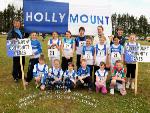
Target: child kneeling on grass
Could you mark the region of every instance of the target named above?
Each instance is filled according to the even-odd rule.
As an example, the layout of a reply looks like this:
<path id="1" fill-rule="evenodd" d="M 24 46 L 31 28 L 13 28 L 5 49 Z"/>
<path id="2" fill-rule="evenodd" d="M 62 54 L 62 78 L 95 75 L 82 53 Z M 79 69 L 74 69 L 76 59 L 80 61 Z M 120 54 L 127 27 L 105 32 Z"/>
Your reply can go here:
<path id="1" fill-rule="evenodd" d="M 88 83 L 89 92 L 93 91 L 92 90 L 92 77 L 90 75 L 90 68 L 87 66 L 86 61 L 87 60 L 83 59 L 81 61 L 81 66 L 78 70 L 77 75 L 78 75 L 77 80 L 77 86 L 85 85 L 84 84 L 84 83 Z"/>
<path id="2" fill-rule="evenodd" d="M 59 59 L 55 59 L 54 62 L 54 66 L 53 67 L 49 69 L 49 73 L 46 79 L 48 80 L 45 80 L 49 82 L 46 83 L 47 87 L 47 88 L 51 88 L 54 89 L 52 88 L 61 89 L 63 85 L 63 71 L 60 67 L 60 60 Z"/>
<path id="3" fill-rule="evenodd" d="M 114 91 L 115 85 L 119 91 L 120 91 L 121 95 L 126 95 L 125 84 L 125 77 L 126 71 L 123 67 L 123 65 L 121 61 L 122 60 L 117 60 L 114 67 L 112 71 L 112 74 L 110 86 L 110 94 L 114 95 Z"/>
<path id="4" fill-rule="evenodd" d="M 41 54 L 39 58 L 39 63 L 35 64 L 34 67 L 33 71 L 33 75 L 35 79 L 36 88 L 40 87 L 41 90 L 44 90 L 45 88 L 45 84 L 44 79 L 48 74 L 48 67 L 45 63 L 45 59 L 43 54 Z"/>
<path id="5" fill-rule="evenodd" d="M 101 93 L 104 94 L 106 94 L 107 93 L 106 84 L 107 77 L 108 73 L 105 69 L 105 63 L 104 62 L 100 62 L 100 67 L 99 65 L 100 69 L 99 69 L 95 72 L 96 78 L 96 83 L 95 81 L 96 89 L 97 94 L 101 88 Z"/>
<path id="6" fill-rule="evenodd" d="M 69 92 L 68 93 L 72 91 L 70 89 L 75 87 L 76 83 L 77 74 L 75 70 L 74 69 L 74 64 L 70 62 L 68 65 L 68 70 L 66 70 L 64 74 L 64 78 L 66 90 L 65 92 Z"/>

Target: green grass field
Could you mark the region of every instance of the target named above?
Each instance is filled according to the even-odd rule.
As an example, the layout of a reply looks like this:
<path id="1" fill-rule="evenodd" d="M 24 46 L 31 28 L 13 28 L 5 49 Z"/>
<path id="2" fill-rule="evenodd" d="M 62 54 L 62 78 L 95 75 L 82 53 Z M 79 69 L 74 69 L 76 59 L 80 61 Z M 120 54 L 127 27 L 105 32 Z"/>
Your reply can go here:
<path id="1" fill-rule="evenodd" d="M 114 96 L 112 96 L 108 93 L 107 95 L 97 94 L 93 91 L 93 94 L 88 94 L 87 89 L 79 90 L 75 90 L 73 91 L 69 94 L 64 94 L 63 91 L 57 92 L 54 91 L 50 92 L 41 92 L 40 90 L 36 89 L 35 88 L 34 82 L 32 81 L 28 87 L 27 85 L 27 90 L 23 90 L 23 86 L 21 81 L 18 82 L 20 83 L 15 83 L 12 78 L 11 72 L 12 70 L 12 59 L 6 56 L 6 36 L 1 36 L 0 34 L 0 113 L 150 113 L 150 63 L 140 63 L 139 66 L 138 89 L 138 93 L 136 97 L 134 96 L 134 92 L 130 90 L 126 90 L 128 94 L 125 96 L 121 96 L 118 92 L 117 94 L 116 92 Z M 43 51 L 46 56 L 47 56 L 47 43 L 48 39 L 47 39 L 43 42 L 41 41 L 43 47 Z M 26 56 L 25 75 L 26 75 L 28 64 L 28 60 L 30 59 Z M 150 45 L 150 43 L 144 41 L 140 41 L 141 44 Z M 47 63 L 50 64 L 48 61 L 48 56 L 47 59 Z"/>

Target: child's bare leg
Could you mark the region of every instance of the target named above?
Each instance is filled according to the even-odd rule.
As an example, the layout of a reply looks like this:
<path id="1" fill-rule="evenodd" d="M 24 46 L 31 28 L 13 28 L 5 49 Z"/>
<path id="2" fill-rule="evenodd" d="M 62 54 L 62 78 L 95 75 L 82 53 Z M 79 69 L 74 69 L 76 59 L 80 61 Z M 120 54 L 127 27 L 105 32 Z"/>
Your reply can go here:
<path id="1" fill-rule="evenodd" d="M 135 79 L 133 77 L 131 80 L 131 89 L 134 89 L 135 87 Z"/>
<path id="2" fill-rule="evenodd" d="M 111 80 L 110 88 L 113 89 L 114 89 L 114 88 L 116 84 L 116 80 Z"/>
<path id="3" fill-rule="evenodd" d="M 130 80 L 132 79 L 128 78 L 127 79 L 126 88 L 128 89 L 130 86 L 131 81 Z"/>
<path id="4" fill-rule="evenodd" d="M 125 84 L 125 80 L 122 80 L 122 88 L 120 90 L 121 95 L 126 95 Z"/>

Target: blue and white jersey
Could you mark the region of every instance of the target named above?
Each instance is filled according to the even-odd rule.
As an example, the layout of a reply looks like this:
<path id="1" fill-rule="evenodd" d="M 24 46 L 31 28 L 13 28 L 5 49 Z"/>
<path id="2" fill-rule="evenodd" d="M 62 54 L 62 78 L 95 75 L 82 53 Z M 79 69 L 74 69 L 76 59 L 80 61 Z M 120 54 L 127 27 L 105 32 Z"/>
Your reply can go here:
<path id="1" fill-rule="evenodd" d="M 135 56 L 135 54 L 132 54 L 132 52 L 135 53 L 139 51 L 140 44 L 135 42 L 132 43 L 130 42 L 126 43 L 125 44 L 125 59 L 126 63 L 135 64 L 136 62 L 134 58 Z"/>
<path id="2" fill-rule="evenodd" d="M 120 45 L 116 45 L 112 44 L 110 48 L 111 62 L 112 64 L 116 64 L 114 63 L 118 60 L 122 60 L 121 56 L 124 54 L 124 50 L 123 46 L 119 44 Z"/>
<path id="3" fill-rule="evenodd" d="M 97 78 L 98 76 L 98 81 L 95 82 L 100 82 L 105 80 L 107 78 L 108 74 L 109 73 L 105 70 L 100 70 L 100 69 L 96 71 L 95 74 Z M 106 87 L 106 82 L 104 84 Z"/>
<path id="4" fill-rule="evenodd" d="M 49 69 L 49 73 L 50 77 L 55 79 L 56 78 L 62 78 L 64 72 L 63 71 L 61 68 L 57 68 L 57 69 L 54 67 L 53 67 Z"/>
<path id="5" fill-rule="evenodd" d="M 42 65 L 38 63 L 39 64 L 35 64 L 34 67 L 33 72 L 33 76 L 36 77 L 40 76 L 41 78 L 41 83 L 44 84 L 46 80 L 46 78 L 48 75 L 48 66 L 45 64 Z"/>
<path id="6" fill-rule="evenodd" d="M 48 56 L 51 57 L 59 58 L 60 60 L 60 51 L 56 46 L 52 46 L 52 44 L 55 44 L 60 47 L 61 45 L 61 40 L 59 39 L 50 39 L 48 42 L 48 46 L 52 47 L 49 49 L 48 50 Z"/>
<path id="7" fill-rule="evenodd" d="M 67 56 L 73 57 L 73 46 L 75 42 L 74 39 L 71 38 L 69 39 L 65 37 L 65 39 L 64 37 L 62 41 L 63 43 L 63 47 L 64 55 Z M 62 54 L 62 56 L 63 56 L 63 55 Z"/>
<path id="8" fill-rule="evenodd" d="M 100 64 L 100 62 L 105 62 L 106 63 L 107 56 L 108 54 L 108 46 L 107 48 L 106 44 L 102 45 L 98 44 L 96 44 L 95 48 L 96 52 L 95 50 L 96 54 L 95 65 L 99 66 Z"/>
<path id="9" fill-rule="evenodd" d="M 83 46 L 82 55 L 83 55 L 83 59 L 86 59 L 87 63 L 87 65 L 93 65 L 94 61 L 94 50 L 95 52 L 94 46 Z"/>
<path id="10" fill-rule="evenodd" d="M 84 76 L 90 76 L 90 68 L 87 66 L 85 69 L 81 67 L 78 69 L 77 75 L 81 77 Z"/>
<path id="11" fill-rule="evenodd" d="M 77 72 L 74 70 L 71 71 L 67 70 L 66 70 L 64 74 L 64 78 L 68 78 L 73 81 L 75 80 L 77 76 Z"/>
<path id="12" fill-rule="evenodd" d="M 34 58 L 39 58 L 41 53 L 42 53 L 42 48 L 40 43 L 36 38 L 35 40 L 31 40 L 32 52 L 32 53 L 34 56 Z"/>
<path id="13" fill-rule="evenodd" d="M 85 36 L 83 37 L 76 37 L 75 39 L 76 53 L 77 55 L 81 55 L 82 54 L 83 46 L 86 46 L 86 37 Z"/>

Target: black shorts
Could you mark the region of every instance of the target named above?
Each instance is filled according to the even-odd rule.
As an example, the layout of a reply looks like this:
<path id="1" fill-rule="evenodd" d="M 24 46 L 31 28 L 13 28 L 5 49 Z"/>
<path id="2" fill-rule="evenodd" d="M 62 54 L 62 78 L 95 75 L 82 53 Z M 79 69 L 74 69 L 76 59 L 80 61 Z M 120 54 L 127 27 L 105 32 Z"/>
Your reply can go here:
<path id="1" fill-rule="evenodd" d="M 129 78 L 130 78 L 131 75 L 131 78 L 135 78 L 136 65 L 137 64 L 126 64 L 127 68 L 127 72 L 126 77 Z"/>

